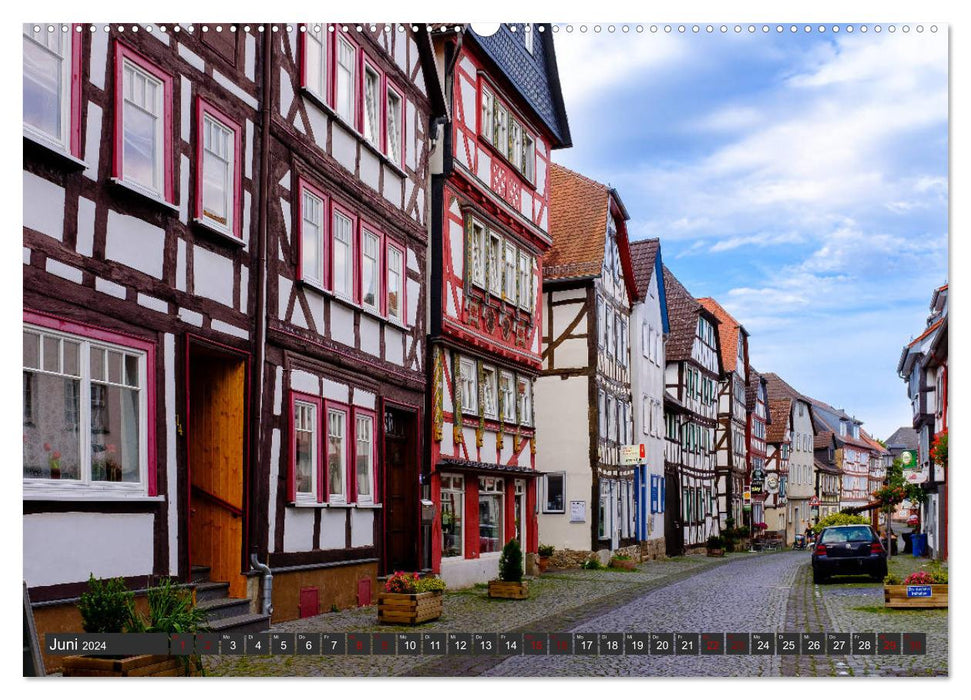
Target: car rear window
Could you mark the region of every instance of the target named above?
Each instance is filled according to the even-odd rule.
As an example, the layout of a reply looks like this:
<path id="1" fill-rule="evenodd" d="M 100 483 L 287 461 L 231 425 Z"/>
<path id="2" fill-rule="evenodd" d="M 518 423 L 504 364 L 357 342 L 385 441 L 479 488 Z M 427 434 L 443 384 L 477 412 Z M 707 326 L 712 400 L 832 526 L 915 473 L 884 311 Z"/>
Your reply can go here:
<path id="1" fill-rule="evenodd" d="M 828 529 L 823 532 L 820 543 L 827 544 L 844 542 L 873 541 L 873 536 L 871 530 L 867 527 L 862 526 L 860 527 L 834 529 Z"/>

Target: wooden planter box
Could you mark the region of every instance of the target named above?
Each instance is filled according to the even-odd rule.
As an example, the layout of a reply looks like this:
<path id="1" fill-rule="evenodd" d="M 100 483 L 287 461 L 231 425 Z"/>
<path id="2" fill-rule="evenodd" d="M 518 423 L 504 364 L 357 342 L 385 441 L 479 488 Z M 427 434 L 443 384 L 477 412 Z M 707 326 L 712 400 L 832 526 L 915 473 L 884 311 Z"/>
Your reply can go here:
<path id="1" fill-rule="evenodd" d="M 153 677 L 176 676 L 198 676 L 201 672 L 201 667 L 198 659 L 189 657 L 187 668 L 186 657 L 162 655 L 141 655 L 117 659 L 105 658 L 101 657 L 71 656 L 64 657 L 61 662 L 64 677 Z"/>
<path id="2" fill-rule="evenodd" d="M 549 557 L 540 556 L 537 561 L 538 563 L 538 568 L 540 573 L 544 573 L 547 569 L 549 565 Z"/>
<path id="3" fill-rule="evenodd" d="M 885 607 L 892 608 L 948 608 L 948 584 L 931 584 L 923 586 L 884 585 Z M 931 588 L 931 596 L 908 596 L 908 588 L 920 588 L 924 589 Z"/>
<path id="4" fill-rule="evenodd" d="M 632 559 L 611 559 L 609 565 L 612 568 L 616 568 L 631 571 L 635 570 L 637 566 L 637 562 Z"/>
<path id="5" fill-rule="evenodd" d="M 497 580 L 491 580 L 489 583 L 488 593 L 490 598 L 525 599 L 529 597 L 529 581 L 515 582 L 509 582 Z"/>
<path id="6" fill-rule="evenodd" d="M 443 596 L 440 590 L 420 593 L 394 593 L 382 592 L 378 594 L 378 619 L 380 623 L 414 625 L 437 619 L 441 616 L 443 608 Z"/>
<path id="7" fill-rule="evenodd" d="M 724 549 L 706 549 L 706 553 L 708 557 L 722 557 L 726 555 Z"/>

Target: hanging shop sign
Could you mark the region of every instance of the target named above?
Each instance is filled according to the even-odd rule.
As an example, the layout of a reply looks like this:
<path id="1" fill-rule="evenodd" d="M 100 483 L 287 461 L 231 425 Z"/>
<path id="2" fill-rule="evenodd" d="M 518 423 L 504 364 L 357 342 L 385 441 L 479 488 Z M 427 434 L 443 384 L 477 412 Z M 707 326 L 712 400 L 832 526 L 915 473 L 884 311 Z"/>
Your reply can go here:
<path id="1" fill-rule="evenodd" d="M 646 452 L 644 444 L 635 444 L 631 445 L 622 445 L 620 448 L 620 464 L 623 466 L 631 466 L 640 464 L 645 460 Z"/>

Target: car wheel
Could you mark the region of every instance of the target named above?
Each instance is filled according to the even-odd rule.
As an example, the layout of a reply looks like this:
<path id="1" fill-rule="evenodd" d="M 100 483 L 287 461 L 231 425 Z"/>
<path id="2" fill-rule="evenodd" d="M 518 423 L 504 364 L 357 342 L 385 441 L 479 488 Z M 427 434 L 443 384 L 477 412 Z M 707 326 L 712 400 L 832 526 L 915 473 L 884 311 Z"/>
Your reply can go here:
<path id="1" fill-rule="evenodd" d="M 814 571 L 813 574 L 813 580 L 814 584 L 822 584 L 827 583 L 828 577 L 818 572 Z"/>

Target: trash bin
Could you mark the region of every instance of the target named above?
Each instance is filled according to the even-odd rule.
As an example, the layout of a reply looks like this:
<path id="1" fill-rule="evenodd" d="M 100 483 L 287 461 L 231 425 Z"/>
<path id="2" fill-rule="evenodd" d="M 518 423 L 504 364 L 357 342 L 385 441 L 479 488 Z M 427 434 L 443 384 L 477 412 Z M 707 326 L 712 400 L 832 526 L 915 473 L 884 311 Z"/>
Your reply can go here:
<path id="1" fill-rule="evenodd" d="M 918 534 L 914 533 L 911 538 L 913 557 L 919 557 L 924 556 L 927 548 L 927 533 L 922 533 Z"/>

